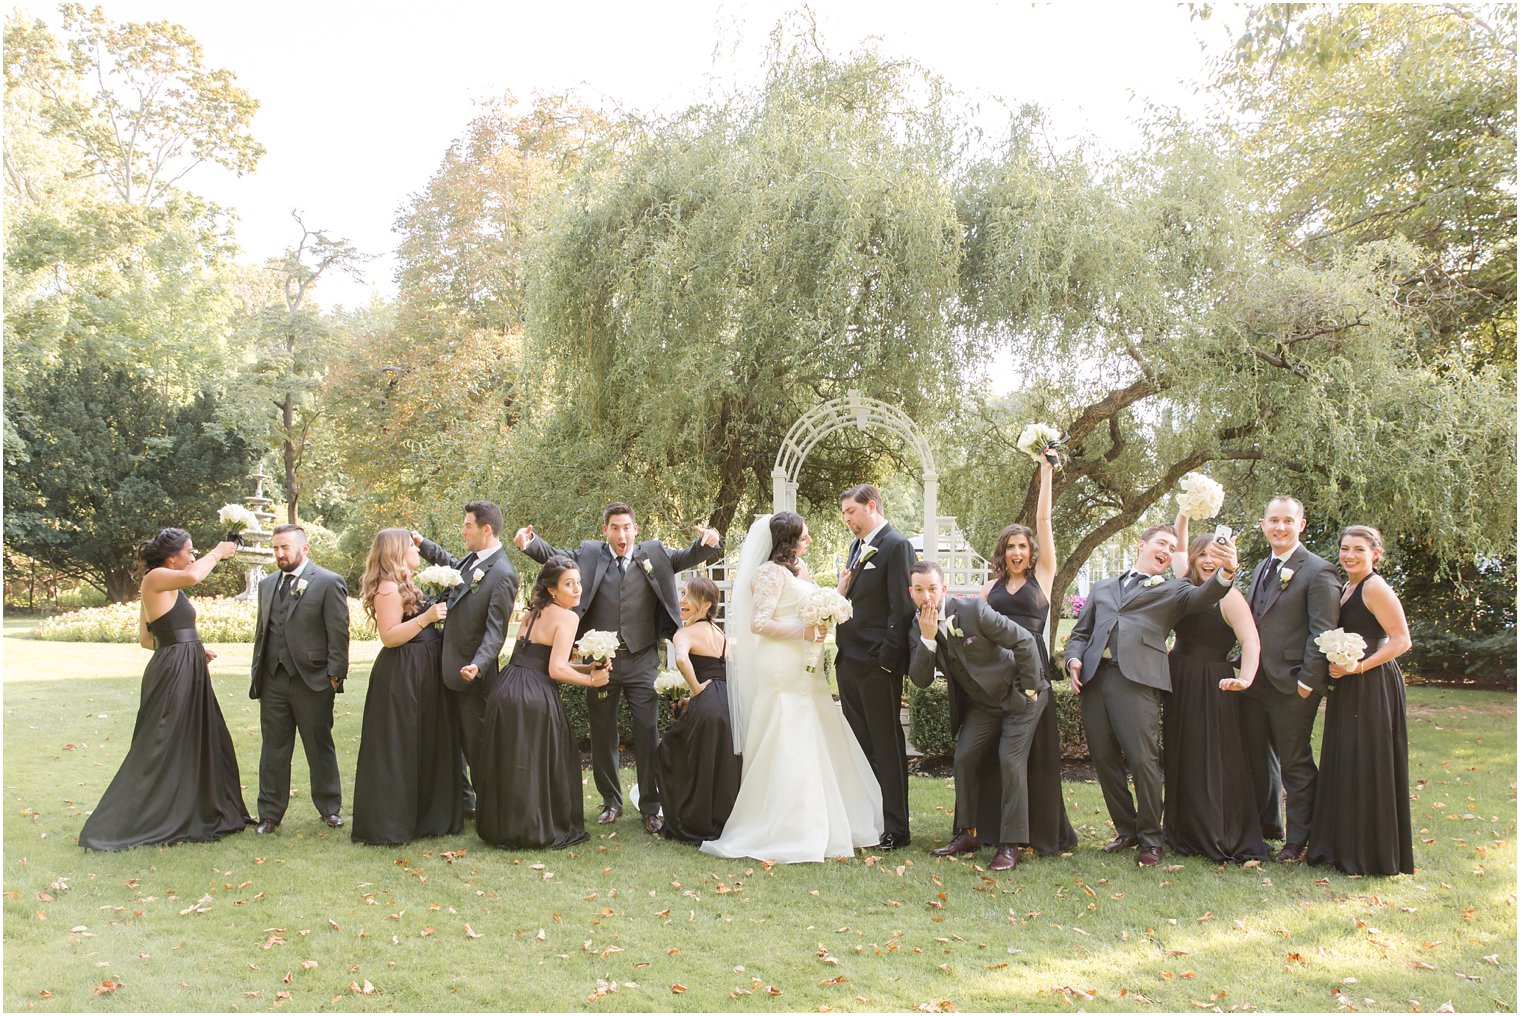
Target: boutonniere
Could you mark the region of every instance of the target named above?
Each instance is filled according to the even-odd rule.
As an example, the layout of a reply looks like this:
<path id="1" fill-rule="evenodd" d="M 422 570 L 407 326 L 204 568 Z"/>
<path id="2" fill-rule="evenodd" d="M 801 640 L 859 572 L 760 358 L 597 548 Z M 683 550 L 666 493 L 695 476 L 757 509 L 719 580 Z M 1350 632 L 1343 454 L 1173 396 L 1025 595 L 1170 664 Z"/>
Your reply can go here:
<path id="1" fill-rule="evenodd" d="M 303 594 L 309 583 L 308 579 L 302 578 L 297 581 L 292 591 L 293 596 L 299 596 Z"/>
<path id="2" fill-rule="evenodd" d="M 1279 589 L 1286 589 L 1290 581 L 1294 574 L 1294 569 L 1285 566 L 1280 569 L 1279 578 Z"/>
<path id="3" fill-rule="evenodd" d="M 485 573 L 482 568 L 477 568 L 473 570 L 471 578 L 472 579 L 471 583 L 472 589 L 483 579 Z"/>
<path id="4" fill-rule="evenodd" d="M 862 567 L 874 556 L 878 553 L 879 548 L 873 545 L 869 545 L 862 549 L 857 561 L 857 567 Z"/>
<path id="5" fill-rule="evenodd" d="M 947 631 L 951 636 L 959 638 L 965 638 L 965 633 L 957 625 L 953 616 L 947 618 L 945 623 Z"/>
<path id="6" fill-rule="evenodd" d="M 1162 574 L 1153 575 L 1146 579 L 1141 584 L 1142 588 L 1153 588 L 1161 584 L 1166 580 Z"/>
<path id="7" fill-rule="evenodd" d="M 652 574 L 653 570 L 653 566 L 652 561 L 647 558 L 640 559 L 639 564 L 646 574 L 647 575 Z"/>

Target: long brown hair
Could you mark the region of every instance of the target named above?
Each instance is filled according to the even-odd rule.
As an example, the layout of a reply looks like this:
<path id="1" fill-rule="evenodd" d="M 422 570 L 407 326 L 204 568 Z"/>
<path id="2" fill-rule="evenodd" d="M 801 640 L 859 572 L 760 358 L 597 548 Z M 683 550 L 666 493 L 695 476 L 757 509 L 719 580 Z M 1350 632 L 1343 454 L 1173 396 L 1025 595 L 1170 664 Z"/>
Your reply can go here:
<path id="1" fill-rule="evenodd" d="M 1005 527 L 1001 532 L 995 545 L 991 562 L 994 579 L 999 582 L 1006 581 L 1009 576 L 1007 571 L 1006 556 L 1007 545 L 1015 535 L 1025 535 L 1030 551 L 1026 565 L 1026 574 L 1029 579 L 1034 579 L 1036 566 L 1039 560 L 1039 548 L 1035 532 L 1026 526 L 1016 522 Z"/>
<path id="2" fill-rule="evenodd" d="M 1187 549 L 1187 562 L 1186 577 L 1189 582 L 1195 586 L 1202 585 L 1205 580 L 1199 567 L 1204 552 L 1214 539 L 1213 534 L 1204 534 L 1193 538 Z"/>
<path id="3" fill-rule="evenodd" d="M 414 584 L 411 569 L 406 565 L 407 548 L 413 544 L 410 531 L 403 528 L 385 528 L 376 533 L 368 554 L 361 582 L 360 600 L 370 618 L 375 619 L 374 601 L 380 583 L 384 581 L 395 582 L 401 597 L 404 614 L 417 612 L 422 605 L 423 597 Z"/>

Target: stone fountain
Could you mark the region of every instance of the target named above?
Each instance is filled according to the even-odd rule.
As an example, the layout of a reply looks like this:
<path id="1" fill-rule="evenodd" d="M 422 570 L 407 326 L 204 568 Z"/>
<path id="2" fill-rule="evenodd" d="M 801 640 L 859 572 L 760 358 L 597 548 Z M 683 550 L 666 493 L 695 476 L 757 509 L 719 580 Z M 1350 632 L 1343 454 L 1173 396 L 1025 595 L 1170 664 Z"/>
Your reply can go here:
<path id="1" fill-rule="evenodd" d="M 251 478 L 255 484 L 254 494 L 242 500 L 258 520 L 257 525 L 246 528 L 239 534 L 239 550 L 235 556 L 246 564 L 246 582 L 244 591 L 234 598 L 241 600 L 256 600 L 258 584 L 266 575 L 266 567 L 274 562 L 274 553 L 271 546 L 272 536 L 270 527 L 275 515 L 268 509 L 272 502 L 263 492 L 263 486 L 268 477 L 261 462 Z"/>

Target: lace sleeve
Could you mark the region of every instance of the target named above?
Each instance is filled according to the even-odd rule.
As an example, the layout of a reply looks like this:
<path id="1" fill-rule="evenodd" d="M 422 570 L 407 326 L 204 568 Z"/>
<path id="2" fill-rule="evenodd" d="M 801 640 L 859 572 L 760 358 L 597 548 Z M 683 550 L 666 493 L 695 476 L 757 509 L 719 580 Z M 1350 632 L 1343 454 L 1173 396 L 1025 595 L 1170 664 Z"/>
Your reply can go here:
<path id="1" fill-rule="evenodd" d="M 802 639 L 805 633 L 805 625 L 799 620 L 776 620 L 774 613 L 786 584 L 787 573 L 781 566 L 771 562 L 761 567 L 757 573 L 752 587 L 753 603 L 753 615 L 750 626 L 754 634 L 774 639 Z"/>

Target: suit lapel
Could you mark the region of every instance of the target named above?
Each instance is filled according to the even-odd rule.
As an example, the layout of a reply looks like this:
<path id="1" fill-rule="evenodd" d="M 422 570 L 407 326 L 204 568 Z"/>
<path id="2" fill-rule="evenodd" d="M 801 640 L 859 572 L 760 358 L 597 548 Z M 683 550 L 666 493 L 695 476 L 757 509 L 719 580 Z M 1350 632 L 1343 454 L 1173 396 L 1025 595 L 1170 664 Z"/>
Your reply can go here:
<path id="1" fill-rule="evenodd" d="M 259 610 L 258 615 L 261 620 L 260 627 L 261 634 L 267 631 L 270 620 L 274 591 L 279 580 L 277 574 L 259 585 Z"/>
<path id="2" fill-rule="evenodd" d="M 463 581 L 460 592 L 452 601 L 451 606 L 457 605 L 472 593 L 477 584 L 471 578 L 476 569 L 482 572 L 481 582 L 483 582 L 497 564 L 497 560 L 504 555 L 506 550 L 502 549 L 494 553 L 483 562 L 477 560 L 468 573 L 462 573 L 461 577 Z"/>

